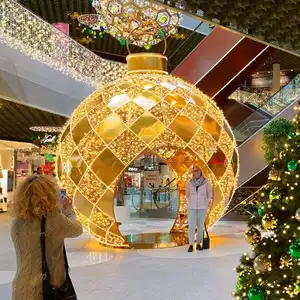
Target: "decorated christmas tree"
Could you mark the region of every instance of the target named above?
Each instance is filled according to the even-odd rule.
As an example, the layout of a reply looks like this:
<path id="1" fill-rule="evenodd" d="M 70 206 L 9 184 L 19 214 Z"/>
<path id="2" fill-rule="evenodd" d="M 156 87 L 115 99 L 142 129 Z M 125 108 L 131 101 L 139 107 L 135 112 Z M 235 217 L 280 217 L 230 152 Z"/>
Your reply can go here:
<path id="1" fill-rule="evenodd" d="M 293 120 L 291 130 L 287 136 L 278 157 L 274 159 L 271 165 L 272 169 L 270 173 L 269 182 L 261 189 L 260 194 L 257 215 L 251 218 L 249 222 L 249 227 L 245 233 L 246 240 L 252 245 L 252 250 L 242 256 L 240 265 L 235 269 L 238 273 L 238 280 L 236 286 L 236 291 L 232 293 L 236 299 L 245 300 L 277 300 L 300 299 L 300 180 L 300 108 L 297 107 L 298 114 Z"/>

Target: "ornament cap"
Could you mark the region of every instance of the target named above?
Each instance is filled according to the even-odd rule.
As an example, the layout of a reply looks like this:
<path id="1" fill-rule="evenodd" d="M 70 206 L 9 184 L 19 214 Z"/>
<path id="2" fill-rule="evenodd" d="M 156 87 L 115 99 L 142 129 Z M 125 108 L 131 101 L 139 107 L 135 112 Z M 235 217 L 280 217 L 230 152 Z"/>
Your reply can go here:
<path id="1" fill-rule="evenodd" d="M 168 74 L 167 69 L 167 61 L 168 61 L 167 57 L 161 54 L 155 53 L 137 53 L 133 54 L 129 54 L 126 58 L 127 62 L 127 68 L 128 66 L 127 73 L 128 75 L 132 74 L 141 73 L 151 73 Z"/>

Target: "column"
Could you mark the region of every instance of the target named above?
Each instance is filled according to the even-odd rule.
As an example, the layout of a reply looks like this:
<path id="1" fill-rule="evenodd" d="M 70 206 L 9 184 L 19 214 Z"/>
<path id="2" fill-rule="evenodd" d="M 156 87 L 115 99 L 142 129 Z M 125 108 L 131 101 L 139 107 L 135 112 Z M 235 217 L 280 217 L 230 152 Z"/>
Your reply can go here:
<path id="1" fill-rule="evenodd" d="M 272 88 L 272 92 L 275 93 L 280 90 L 280 65 L 279 63 L 275 63 L 274 65 L 273 63 L 273 77 Z"/>

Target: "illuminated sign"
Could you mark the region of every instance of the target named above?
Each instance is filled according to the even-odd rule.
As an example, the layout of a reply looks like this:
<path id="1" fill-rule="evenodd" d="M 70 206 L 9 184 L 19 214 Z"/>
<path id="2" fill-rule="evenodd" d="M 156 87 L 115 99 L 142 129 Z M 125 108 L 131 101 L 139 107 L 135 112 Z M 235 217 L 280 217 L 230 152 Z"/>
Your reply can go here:
<path id="1" fill-rule="evenodd" d="M 130 172 L 138 172 L 139 169 L 135 167 L 129 167 L 128 170 Z"/>

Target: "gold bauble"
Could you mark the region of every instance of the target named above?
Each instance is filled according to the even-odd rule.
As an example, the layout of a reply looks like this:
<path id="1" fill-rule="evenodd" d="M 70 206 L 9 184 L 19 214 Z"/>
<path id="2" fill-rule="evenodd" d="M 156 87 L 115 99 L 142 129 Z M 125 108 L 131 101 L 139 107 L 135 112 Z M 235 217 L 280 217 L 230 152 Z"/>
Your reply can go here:
<path id="1" fill-rule="evenodd" d="M 275 170 L 271 170 L 268 175 L 269 179 L 273 181 L 277 181 L 278 180 L 278 176 L 280 174 Z"/>
<path id="2" fill-rule="evenodd" d="M 295 217 L 298 222 L 300 222 L 300 208 L 298 208 L 295 214 Z"/>
<path id="3" fill-rule="evenodd" d="M 286 253 L 287 254 L 283 254 L 280 259 L 280 267 L 282 268 L 286 268 L 292 265 L 293 263 L 292 264 L 292 259 L 290 255 Z"/>
<path id="4" fill-rule="evenodd" d="M 114 212 L 114 203 L 115 189 L 120 175 L 138 158 L 146 152 L 156 155 L 166 162 L 180 180 L 184 180 L 193 164 L 198 164 L 212 186 L 214 198 L 207 220 L 207 226 L 214 224 L 222 215 L 230 201 L 237 180 L 238 166 L 238 156 L 235 141 L 230 127 L 216 103 L 193 86 L 180 79 L 166 74 L 167 58 L 160 54 L 147 53 L 128 55 L 128 74 L 124 78 L 103 86 L 82 102 L 74 112 L 61 134 L 58 153 L 58 175 L 62 183 L 73 198 L 78 217 L 91 234 L 101 243 L 105 245 L 125 247 L 129 245 L 119 231 Z M 179 200 L 179 211 L 172 231 L 179 231 L 180 215 L 186 213 L 186 200 L 184 196 Z M 217 161 L 220 156 L 224 157 L 224 161 Z"/>
<path id="5" fill-rule="evenodd" d="M 252 245 L 256 244 L 260 241 L 261 237 L 261 234 L 259 230 L 253 227 L 252 227 L 248 229 L 247 229 L 245 233 L 245 237 L 248 243 Z"/>
<path id="6" fill-rule="evenodd" d="M 277 219 L 273 216 L 275 215 L 269 214 L 267 214 L 263 216 L 262 221 L 263 228 L 266 230 L 274 230 L 277 226 Z"/>
<path id="7" fill-rule="evenodd" d="M 254 259 L 253 266 L 254 270 L 263 273 L 267 271 L 268 271 L 269 268 L 271 268 L 271 261 L 263 254 L 262 254 L 258 256 Z"/>

